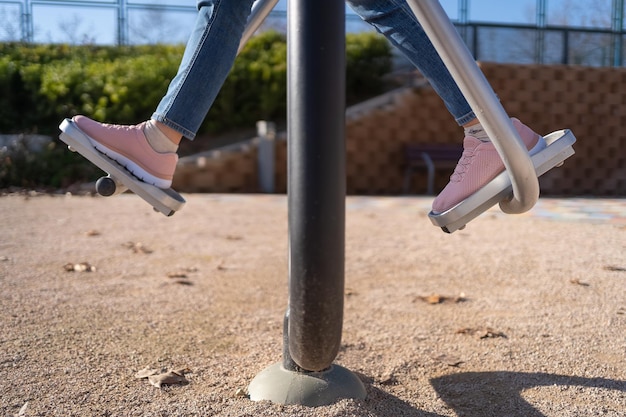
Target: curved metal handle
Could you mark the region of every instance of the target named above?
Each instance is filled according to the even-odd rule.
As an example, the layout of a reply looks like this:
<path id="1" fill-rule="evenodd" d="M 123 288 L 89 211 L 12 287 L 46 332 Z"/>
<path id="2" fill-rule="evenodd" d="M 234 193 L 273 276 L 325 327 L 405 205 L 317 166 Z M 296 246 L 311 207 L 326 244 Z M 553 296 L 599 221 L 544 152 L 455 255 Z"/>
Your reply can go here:
<path id="1" fill-rule="evenodd" d="M 245 45 L 260 26 L 278 2 L 280 0 L 259 0 L 255 2 L 246 26 L 243 33 L 237 53 L 238 55 Z"/>
<path id="2" fill-rule="evenodd" d="M 514 214 L 526 212 L 536 204 L 539 196 L 539 184 L 535 170 L 527 150 L 490 85 L 442 7 L 437 0 L 406 0 L 414 13 L 482 125 L 488 134 L 503 161 L 512 183 L 513 197 L 510 201 L 501 201 L 500 206 L 505 213 Z"/>

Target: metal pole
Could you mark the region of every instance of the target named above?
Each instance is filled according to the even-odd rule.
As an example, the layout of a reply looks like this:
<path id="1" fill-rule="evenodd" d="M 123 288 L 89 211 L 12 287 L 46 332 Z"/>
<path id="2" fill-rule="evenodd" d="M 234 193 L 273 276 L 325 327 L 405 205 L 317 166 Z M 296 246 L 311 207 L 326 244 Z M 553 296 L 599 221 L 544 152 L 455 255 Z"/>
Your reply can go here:
<path id="1" fill-rule="evenodd" d="M 613 42 L 613 67 L 621 67 L 623 59 L 623 31 L 624 9 L 624 0 L 614 0 L 612 8 L 613 20 L 612 18 Z"/>
<path id="2" fill-rule="evenodd" d="M 565 65 L 569 64 L 569 48 L 570 36 L 570 32 L 567 28 L 563 31 L 564 41 L 563 39 L 562 54 L 562 61 L 561 63 Z"/>
<path id="3" fill-rule="evenodd" d="M 254 4 L 251 14 L 241 39 L 237 53 L 238 55 L 248 41 L 260 26 L 278 2 L 278 0 L 257 0 Z"/>
<path id="4" fill-rule="evenodd" d="M 467 35 L 467 29 L 469 21 L 469 0 L 459 0 L 458 21 L 460 25 L 460 32 L 461 36 L 466 43 L 468 42 Z"/>
<path id="5" fill-rule="evenodd" d="M 30 0 L 25 0 L 22 11 L 22 37 L 24 42 L 31 43 L 34 41 L 34 33 L 33 16 L 32 5 Z"/>
<path id="6" fill-rule="evenodd" d="M 129 45 L 128 33 L 128 29 L 129 25 L 127 4 L 126 0 L 118 0 L 118 45 Z"/>
<path id="7" fill-rule="evenodd" d="M 319 371 L 330 367 L 340 348 L 343 316 L 344 281 L 345 201 L 345 150 L 344 135 L 345 113 L 345 6 L 342 0 L 290 0 L 288 4 L 288 147 L 288 190 L 290 263 L 289 268 L 289 317 L 288 329 L 289 351 L 295 363 L 306 371 Z"/>
<path id="8" fill-rule="evenodd" d="M 545 49 L 545 38 L 546 16 L 546 10 L 547 4 L 546 0 L 537 0 L 537 4 L 536 37 L 536 54 L 535 60 L 539 63 L 544 63 Z"/>
<path id="9" fill-rule="evenodd" d="M 345 221 L 345 10 L 342 0 L 290 0 L 288 5 L 288 177 L 289 271 L 289 302 L 284 321 L 283 340 L 283 360 L 266 368 L 251 381 L 249 388 L 250 399 L 309 406 L 329 405 L 341 398 L 366 398 L 366 390 L 359 378 L 347 369 L 333 363 L 340 347 L 343 318 Z"/>
<path id="10" fill-rule="evenodd" d="M 469 0 L 459 0 L 459 15 L 458 19 L 460 23 L 465 24 L 469 23 Z"/>
<path id="11" fill-rule="evenodd" d="M 274 193 L 275 187 L 275 150 L 276 128 L 275 123 L 266 121 L 257 121 L 257 129 L 258 151 L 257 161 L 258 169 L 258 183 L 260 191 L 266 193 Z"/>
<path id="12" fill-rule="evenodd" d="M 511 180 L 513 191 L 513 199 L 509 201 L 501 201 L 500 206 L 505 213 L 522 213 L 531 209 L 539 198 L 539 185 L 535 170 L 527 150 L 491 87 L 438 1 L 434 0 L 406 0 L 415 14 L 479 120 L 487 132 L 503 161 Z"/>

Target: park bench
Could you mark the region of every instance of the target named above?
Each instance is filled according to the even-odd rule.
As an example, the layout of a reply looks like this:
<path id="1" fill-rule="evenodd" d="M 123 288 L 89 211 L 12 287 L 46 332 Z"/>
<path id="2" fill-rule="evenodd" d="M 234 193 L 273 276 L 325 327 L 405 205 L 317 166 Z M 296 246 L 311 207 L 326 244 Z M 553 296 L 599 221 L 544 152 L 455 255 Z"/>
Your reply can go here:
<path id="1" fill-rule="evenodd" d="M 405 161 L 406 165 L 405 172 L 403 190 L 404 194 L 408 194 L 411 186 L 411 182 L 415 169 L 421 168 L 425 168 L 428 176 L 427 181 L 427 195 L 434 195 L 435 173 L 437 169 L 453 169 L 461 156 L 463 150 L 461 146 L 457 145 L 437 144 L 407 144 L 405 148 Z"/>

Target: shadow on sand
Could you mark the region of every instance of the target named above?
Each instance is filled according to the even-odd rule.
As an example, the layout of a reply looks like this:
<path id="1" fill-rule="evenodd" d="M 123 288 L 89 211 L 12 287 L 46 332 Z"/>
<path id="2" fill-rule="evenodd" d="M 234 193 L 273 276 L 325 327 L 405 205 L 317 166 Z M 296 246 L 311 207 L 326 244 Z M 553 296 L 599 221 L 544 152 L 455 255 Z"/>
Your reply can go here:
<path id="1" fill-rule="evenodd" d="M 527 417 L 547 417 L 521 396 L 525 390 L 545 386 L 574 386 L 614 390 L 626 393 L 626 381 L 597 378 L 588 378 L 540 373 L 494 372 L 469 372 L 448 375 L 430 380 L 440 398 L 456 415 L 466 417 L 514 416 Z M 380 416 L 442 417 L 438 414 L 417 409 L 413 405 L 371 385 L 371 381 L 368 381 L 368 397 L 364 405 L 372 415 Z"/>

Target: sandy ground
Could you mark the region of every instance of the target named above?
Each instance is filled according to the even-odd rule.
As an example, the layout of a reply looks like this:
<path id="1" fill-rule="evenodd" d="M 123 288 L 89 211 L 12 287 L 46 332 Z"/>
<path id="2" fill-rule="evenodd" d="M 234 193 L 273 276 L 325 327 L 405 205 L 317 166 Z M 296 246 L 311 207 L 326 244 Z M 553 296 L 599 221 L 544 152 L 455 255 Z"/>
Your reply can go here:
<path id="1" fill-rule="evenodd" d="M 536 215 L 506 216 L 492 209 L 464 230 L 447 236 L 426 219 L 429 198 L 349 198 L 347 206 L 345 311 L 342 346 L 335 362 L 355 372 L 368 390 L 366 400 L 345 399 L 327 406 L 313 408 L 252 401 L 245 396 L 249 382 L 266 367 L 281 360 L 283 316 L 287 298 L 287 208 L 285 196 L 189 195 L 187 207 L 169 219 L 155 212 L 133 194 L 111 198 L 17 195 L 0 197 L 3 228 L 0 234 L 0 416 L 381 416 L 626 416 L 626 217 L 619 218 L 626 201 L 611 219 L 594 221 Z M 156 387 L 134 375 L 144 368 L 186 370 L 187 383 Z M 578 200 L 579 209 L 592 211 L 599 200 Z M 82 263 L 88 271 L 67 271 Z"/>

